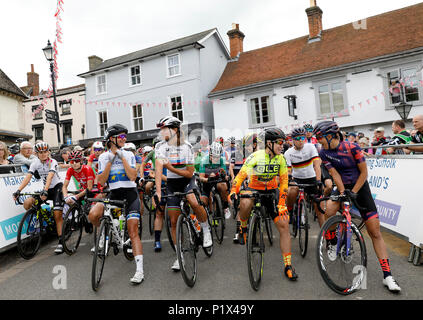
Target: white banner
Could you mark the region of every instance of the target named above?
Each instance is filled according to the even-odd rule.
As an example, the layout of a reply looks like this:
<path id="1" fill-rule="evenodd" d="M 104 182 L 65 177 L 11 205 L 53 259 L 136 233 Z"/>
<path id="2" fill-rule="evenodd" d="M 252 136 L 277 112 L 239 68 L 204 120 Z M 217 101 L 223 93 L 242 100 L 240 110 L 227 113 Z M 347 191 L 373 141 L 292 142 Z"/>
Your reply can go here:
<path id="1" fill-rule="evenodd" d="M 15 173 L 17 174 L 4 175 L 0 175 L 0 200 L 2 209 L 0 212 L 0 250 L 3 248 L 13 244 L 17 241 L 17 233 L 20 221 L 25 213 L 25 210 L 22 205 L 17 205 L 13 200 L 12 194 L 16 191 L 26 175 L 26 173 Z M 27 193 L 41 191 L 43 187 L 43 182 L 32 177 L 31 181 L 22 191 L 22 193 Z M 76 190 L 74 179 L 71 179 L 69 185 L 68 190 Z M 67 171 L 66 170 L 60 170 L 59 175 L 63 182 Z M 51 203 L 53 202 L 49 201 L 47 202 Z"/>
<path id="2" fill-rule="evenodd" d="M 408 158 L 404 157 L 398 158 L 367 158 L 368 172 L 368 180 L 378 211 L 380 221 L 382 226 L 399 234 L 408 238 L 411 243 L 418 246 L 422 246 L 423 242 L 423 203 L 420 203 L 423 187 L 423 159 L 410 157 Z"/>

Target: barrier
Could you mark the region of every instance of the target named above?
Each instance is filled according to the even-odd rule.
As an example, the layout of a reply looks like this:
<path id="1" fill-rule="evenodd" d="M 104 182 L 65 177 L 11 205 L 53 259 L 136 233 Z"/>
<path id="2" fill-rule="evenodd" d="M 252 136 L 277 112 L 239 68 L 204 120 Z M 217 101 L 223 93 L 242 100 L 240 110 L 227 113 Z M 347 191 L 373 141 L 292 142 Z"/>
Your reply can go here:
<path id="1" fill-rule="evenodd" d="M 19 223 L 25 212 L 25 210 L 22 205 L 18 205 L 13 201 L 12 194 L 16 191 L 27 173 L 12 173 L 14 174 L 0 175 L 0 201 L 2 210 L 0 212 L 0 252 L 4 251 L 16 245 Z M 31 181 L 22 192 L 32 192 L 41 191 L 43 187 L 43 182 L 32 177 Z M 71 178 L 68 189 L 73 191 L 77 190 L 73 179 Z M 59 170 L 59 176 L 63 182 L 66 174 L 66 169 Z"/>

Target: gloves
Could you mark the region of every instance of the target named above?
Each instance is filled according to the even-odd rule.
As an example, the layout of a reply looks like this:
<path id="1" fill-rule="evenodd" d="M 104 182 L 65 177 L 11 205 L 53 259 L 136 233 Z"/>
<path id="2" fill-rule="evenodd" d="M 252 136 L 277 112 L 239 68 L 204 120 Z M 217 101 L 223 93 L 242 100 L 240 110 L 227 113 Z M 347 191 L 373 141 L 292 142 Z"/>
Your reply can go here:
<path id="1" fill-rule="evenodd" d="M 345 192 L 351 199 L 355 201 L 356 199 L 357 201 L 358 194 L 353 192 L 349 190 L 345 190 Z"/>
<path id="2" fill-rule="evenodd" d="M 68 204 L 72 204 L 77 201 L 76 197 L 74 196 L 68 196 L 65 198 L 65 202 Z"/>
<path id="3" fill-rule="evenodd" d="M 18 189 L 14 194 L 13 192 L 13 196 L 15 199 L 18 198 L 20 195 L 21 191 Z"/>
<path id="4" fill-rule="evenodd" d="M 236 192 L 232 191 L 231 192 L 228 197 L 228 202 L 230 203 L 237 198 L 237 196 Z"/>
<path id="5" fill-rule="evenodd" d="M 44 190 L 40 193 L 40 196 L 48 197 L 48 191 Z"/>
<path id="6" fill-rule="evenodd" d="M 121 159 L 123 158 L 123 154 L 121 150 L 119 148 L 116 152 L 116 154 L 120 160 Z"/>
<path id="7" fill-rule="evenodd" d="M 280 217 L 282 217 L 283 220 L 289 220 L 289 212 L 286 206 L 284 205 L 280 205 L 276 206 L 278 207 L 278 213 Z"/>

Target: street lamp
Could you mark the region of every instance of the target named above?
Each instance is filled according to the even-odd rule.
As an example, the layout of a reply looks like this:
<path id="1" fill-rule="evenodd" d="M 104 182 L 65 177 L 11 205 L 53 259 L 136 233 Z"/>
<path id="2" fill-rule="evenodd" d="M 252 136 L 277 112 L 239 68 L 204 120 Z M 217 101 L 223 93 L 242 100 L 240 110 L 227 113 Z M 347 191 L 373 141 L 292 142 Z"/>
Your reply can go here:
<path id="1" fill-rule="evenodd" d="M 53 96 L 56 119 L 56 124 L 58 143 L 58 147 L 60 144 L 60 139 L 59 118 L 59 114 L 57 108 L 56 94 L 55 83 L 55 79 L 53 63 L 54 62 L 53 49 L 49 40 L 46 47 L 42 49 L 47 60 L 50 64 L 50 68 L 52 81 Z"/>
<path id="2" fill-rule="evenodd" d="M 294 111 L 296 108 L 296 98 L 298 98 L 294 95 L 290 95 L 283 97 L 288 100 L 288 102 L 289 116 L 294 117 L 294 120 L 297 120 L 297 116 Z"/>
<path id="3" fill-rule="evenodd" d="M 406 121 L 413 105 L 412 104 L 408 104 L 403 101 L 402 100 L 399 104 L 394 106 L 395 109 L 403 121 Z"/>

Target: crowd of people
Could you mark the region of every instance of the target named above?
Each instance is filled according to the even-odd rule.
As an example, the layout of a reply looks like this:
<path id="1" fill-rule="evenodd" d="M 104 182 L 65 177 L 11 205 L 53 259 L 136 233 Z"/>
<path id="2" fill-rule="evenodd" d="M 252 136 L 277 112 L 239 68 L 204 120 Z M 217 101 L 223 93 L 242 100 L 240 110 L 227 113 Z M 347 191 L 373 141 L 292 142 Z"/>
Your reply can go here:
<path id="1" fill-rule="evenodd" d="M 245 245 L 248 220 L 254 201 L 247 198 L 239 198 L 239 194 L 257 191 L 272 197 L 273 201 L 264 204 L 280 235 L 280 247 L 285 276 L 292 281 L 298 280 L 298 275 L 292 265 L 291 241 L 289 227 L 298 188 L 287 183 L 315 185 L 305 190 L 311 194 L 341 194 L 348 192 L 365 211 L 359 211 L 365 223 L 383 272 L 383 283 L 391 291 L 398 293 L 401 289 L 391 274 L 386 247 L 381 234 L 377 210 L 367 180 L 367 168 L 364 155 L 378 152 L 368 146 L 408 144 L 399 150 L 404 153 L 423 152 L 423 147 L 412 145 L 423 142 L 423 116 L 417 116 L 413 118 L 414 131 L 407 132 L 402 121 L 395 121 L 391 124 L 394 135 L 390 140 L 384 136 L 384 128 L 376 128 L 372 142 L 361 133 L 343 133 L 334 121 L 323 121 L 314 126 L 307 124 L 286 134 L 279 128 L 269 128 L 256 133 L 249 133 L 238 142 L 233 136 L 226 140 L 219 136 L 209 145 L 208 139 L 201 139 L 194 147 L 185 139 L 180 120 L 172 116 L 166 116 L 158 122 L 159 133 L 151 145 L 137 149 L 135 145 L 127 142 L 127 128 L 119 123 L 106 129 L 103 141 L 96 141 L 87 150 L 77 146 L 72 149 L 66 147 L 59 150 L 60 159 L 54 159 L 47 143 L 38 140 L 32 148 L 30 141 L 22 141 L 18 152 L 13 157 L 13 163 L 28 166 L 27 174 L 12 198 L 16 200 L 33 176 L 44 181 L 40 199 L 53 201 L 53 213 L 59 238 L 55 253 L 59 254 L 63 252 L 61 240 L 64 204 L 70 205 L 97 190 L 96 197 L 104 197 L 105 188 L 110 190 L 109 199 L 127 201 L 126 216 L 129 236 L 137 270 L 130 281 L 136 285 L 144 281 L 143 260 L 143 247 L 138 231 L 139 223 L 144 211 L 143 198 L 145 194 L 154 191 L 157 212 L 154 227 L 155 238 L 154 251 L 161 252 L 160 236 L 163 225 L 163 212 L 166 205 L 170 217 L 172 239 L 176 239 L 176 223 L 181 211 L 179 198 L 171 195 L 175 192 L 188 192 L 195 189 L 200 191 L 202 202 L 207 205 L 213 179 L 220 176 L 224 181 L 217 184 L 217 191 L 221 196 L 225 219 L 231 216 L 229 208 L 238 207 L 237 222 L 233 242 Z M 199 204 L 194 194 L 188 194 L 187 199 L 203 233 L 203 248 L 211 247 L 213 243 L 206 208 Z M 339 210 L 339 203 L 328 201 L 325 206 L 326 215 L 315 208 L 320 226 Z M 94 227 L 99 227 L 104 208 L 103 203 L 97 203 L 90 208 L 88 219 Z M 72 176 L 78 181 L 80 194 L 70 194 L 67 190 Z M 9 152 L 4 143 L 0 143 L 0 163 L 8 162 Z M 328 251 L 336 256 L 334 234 L 326 236 Z M 26 198 L 24 207 L 27 211 L 33 204 L 35 198 Z M 58 176 L 59 167 L 67 170 L 64 181 Z M 177 258 L 170 268 L 176 272 L 181 269 Z M 386 148 L 386 153 L 399 153 L 397 148 Z M 350 157 L 338 159 L 340 149 Z"/>

